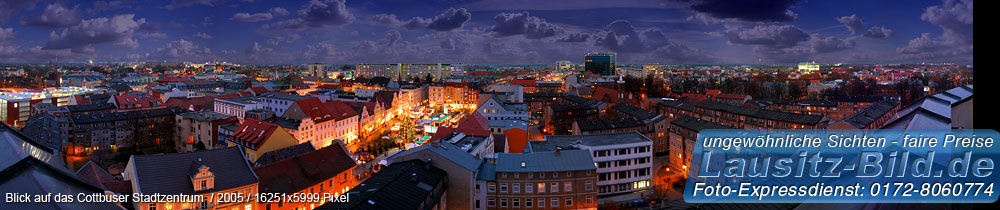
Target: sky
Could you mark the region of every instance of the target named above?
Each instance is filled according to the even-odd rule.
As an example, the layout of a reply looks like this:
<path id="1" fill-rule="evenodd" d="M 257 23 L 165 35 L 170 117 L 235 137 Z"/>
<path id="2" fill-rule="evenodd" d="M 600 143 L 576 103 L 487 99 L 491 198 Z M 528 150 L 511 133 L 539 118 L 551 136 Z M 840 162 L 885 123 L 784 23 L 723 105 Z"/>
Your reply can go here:
<path id="1" fill-rule="evenodd" d="M 0 62 L 107 62 L 177 61 L 201 63 L 214 60 L 245 64 L 300 64 L 317 62 L 337 64 L 390 63 L 544 64 L 564 60 L 581 63 L 586 54 L 592 52 L 615 52 L 619 63 L 703 64 L 722 63 L 793 63 L 814 61 L 824 63 L 901 63 L 946 62 L 973 64 L 973 0 L 567 0 L 312 0 L 308 1 L 226 0 L 138 0 L 84 1 L 0 0 Z"/>

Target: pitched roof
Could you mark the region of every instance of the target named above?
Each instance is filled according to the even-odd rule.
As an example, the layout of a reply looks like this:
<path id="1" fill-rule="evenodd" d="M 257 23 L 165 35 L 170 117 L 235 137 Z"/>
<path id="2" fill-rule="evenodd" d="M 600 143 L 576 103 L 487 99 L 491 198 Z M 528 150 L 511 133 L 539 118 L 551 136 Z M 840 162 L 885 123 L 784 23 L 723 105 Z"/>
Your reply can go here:
<path id="1" fill-rule="evenodd" d="M 703 101 L 695 105 L 697 107 L 713 110 L 720 111 L 766 119 L 810 125 L 816 125 L 824 117 L 821 115 L 798 114 L 794 113 L 775 111 L 748 107 L 738 106 L 722 103 L 710 101 Z"/>
<path id="2" fill-rule="evenodd" d="M 242 124 L 240 124 L 235 133 L 232 134 L 233 140 L 237 141 L 237 144 L 256 150 L 265 143 L 278 128 L 279 126 L 276 124 L 251 118 L 246 118 Z"/>
<path id="3" fill-rule="evenodd" d="M 433 166 L 424 166 L 428 164 L 420 160 L 412 160 L 392 164 L 353 188 L 347 193 L 350 198 L 348 202 L 329 202 L 315 209 L 419 209 L 422 205 L 435 206 L 445 191 L 440 189 L 436 190 L 437 186 L 447 189 L 447 172 Z M 426 204 L 428 197 L 436 199 Z M 440 194 L 430 195 L 435 192 Z"/>
<path id="4" fill-rule="evenodd" d="M 842 121 L 858 129 L 862 129 L 865 128 L 890 111 L 899 105 L 899 101 L 893 100 L 886 100 L 870 105 L 866 108 L 858 111 L 844 118 Z"/>
<path id="5" fill-rule="evenodd" d="M 193 107 L 195 111 L 196 110 L 210 110 L 214 109 L 214 99 L 217 97 L 209 96 L 204 96 L 200 97 L 193 97 L 189 98 L 183 97 L 174 97 L 167 100 L 164 104 L 164 106 L 169 107 L 178 107 L 186 109 Z"/>
<path id="6" fill-rule="evenodd" d="M 106 170 L 89 160 L 85 165 L 76 171 L 75 175 L 87 183 L 98 187 L 107 190 L 118 193 L 131 193 L 132 189 L 131 186 L 131 182 L 124 180 L 117 180 Z"/>
<path id="7" fill-rule="evenodd" d="M 295 193 L 336 176 L 355 167 L 358 164 L 351 158 L 347 148 L 338 141 L 333 145 L 329 146 L 310 152 L 255 168 L 254 171 L 258 176 L 260 181 L 259 187 L 259 191 L 263 193 Z"/>
<path id="8" fill-rule="evenodd" d="M 173 153 L 149 155 L 133 155 L 132 159 L 135 172 L 135 180 L 131 180 L 140 192 L 136 193 L 151 194 L 155 193 L 166 194 L 200 194 L 241 187 L 258 183 L 258 178 L 244 158 L 243 150 L 239 147 L 227 147 L 219 149 L 180 153 Z M 191 168 L 206 165 L 215 176 L 213 189 L 195 192 L 191 180 Z"/>
<path id="9" fill-rule="evenodd" d="M 260 156 L 254 163 L 254 167 L 258 167 L 290 158 L 311 152 L 316 151 L 315 147 L 311 143 L 307 142 L 271 151 L 260 155 Z"/>
<path id="10" fill-rule="evenodd" d="M 50 114 L 44 113 L 40 113 L 34 115 L 29 118 L 22 131 L 27 136 L 31 139 L 51 149 L 62 149 L 62 139 L 59 125 L 59 121 L 66 121 L 66 118 L 58 118 Z"/>
<path id="11" fill-rule="evenodd" d="M 137 95 L 131 94 L 123 94 L 119 95 L 114 95 L 114 99 L 119 108 L 123 108 L 127 105 L 139 105 L 145 108 L 158 106 L 162 104 L 162 102 L 159 98 L 147 97 L 142 97 Z"/>
<path id="12" fill-rule="evenodd" d="M 329 101 L 324 104 L 326 112 L 330 114 L 333 117 L 338 120 L 343 120 L 348 118 L 355 117 L 358 115 L 352 107 L 342 101 Z"/>
<path id="13" fill-rule="evenodd" d="M 568 171 L 589 170 L 596 169 L 594 162 L 589 150 L 565 150 L 567 151 L 551 152 L 516 153 L 498 153 L 495 172 L 551 172 Z"/>
<path id="14" fill-rule="evenodd" d="M 396 157 L 400 157 L 426 150 L 437 154 L 469 171 L 474 171 L 479 168 L 483 161 L 482 159 L 477 158 L 473 155 L 463 150 L 458 146 L 438 140 L 434 140 L 438 143 L 426 143 L 418 147 L 398 152 L 385 159 L 393 159 Z"/>
<path id="15" fill-rule="evenodd" d="M 601 86 L 597 86 L 591 96 L 591 99 L 608 102 L 611 103 L 618 103 L 619 96 L 618 95 L 618 91 L 613 89 L 607 88 Z M 605 100 L 606 97 L 609 100 Z"/>
<path id="16" fill-rule="evenodd" d="M 732 128 L 718 124 L 708 121 L 686 115 L 683 115 L 678 118 L 672 121 L 671 120 L 671 124 L 679 126 L 697 132 L 699 132 L 705 129 L 732 129 Z"/>

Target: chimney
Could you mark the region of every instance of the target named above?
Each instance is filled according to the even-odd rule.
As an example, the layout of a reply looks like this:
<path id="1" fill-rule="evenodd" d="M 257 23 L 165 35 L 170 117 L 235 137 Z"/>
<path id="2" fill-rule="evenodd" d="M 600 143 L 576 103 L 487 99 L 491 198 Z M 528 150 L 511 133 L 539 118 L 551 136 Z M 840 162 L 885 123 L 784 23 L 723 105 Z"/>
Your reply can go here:
<path id="1" fill-rule="evenodd" d="M 417 182 L 417 175 L 416 173 L 412 173 L 411 176 L 411 181 L 416 182 Z"/>
<path id="2" fill-rule="evenodd" d="M 555 155 L 558 156 L 560 155 L 561 147 L 557 147 L 555 151 Z"/>

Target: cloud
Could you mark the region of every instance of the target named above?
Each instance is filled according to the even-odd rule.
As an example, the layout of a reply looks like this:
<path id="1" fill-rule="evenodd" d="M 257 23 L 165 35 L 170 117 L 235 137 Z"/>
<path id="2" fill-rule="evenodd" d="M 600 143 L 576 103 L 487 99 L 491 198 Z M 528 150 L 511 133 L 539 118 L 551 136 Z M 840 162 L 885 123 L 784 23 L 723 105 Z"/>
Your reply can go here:
<path id="1" fill-rule="evenodd" d="M 173 9 L 181 8 L 196 5 L 200 5 L 209 6 L 211 7 L 216 5 L 220 0 L 172 0 L 165 8 L 172 10 Z"/>
<path id="2" fill-rule="evenodd" d="M 308 27 L 318 28 L 330 26 L 339 26 L 347 24 L 353 21 L 355 17 L 348 11 L 344 0 L 311 0 L 299 10 L 296 13 L 296 18 L 286 20 L 271 24 L 265 25 L 261 28 L 268 29 L 288 29 L 299 30 Z"/>
<path id="3" fill-rule="evenodd" d="M 64 28 L 78 24 L 81 20 L 81 16 L 78 11 L 77 7 L 70 9 L 68 9 L 61 4 L 55 3 L 57 4 L 50 4 L 45 8 L 40 17 L 33 19 L 20 21 L 22 25 L 31 26 L 35 26 L 57 28 Z"/>
<path id="4" fill-rule="evenodd" d="M 555 41 L 560 42 L 585 42 L 589 39 L 590 35 L 585 33 L 571 33 L 566 36 L 558 39 Z"/>
<path id="5" fill-rule="evenodd" d="M 149 39 L 155 39 L 160 40 L 165 39 L 169 36 L 167 34 L 163 33 L 154 32 L 152 33 L 138 33 L 137 35 L 142 38 Z"/>
<path id="6" fill-rule="evenodd" d="M 891 36 L 892 36 L 893 31 L 890 29 L 886 28 L 883 26 L 876 26 L 875 27 L 871 27 L 868 31 L 863 34 L 864 37 L 873 38 L 887 38 Z"/>
<path id="7" fill-rule="evenodd" d="M 424 28 L 436 31 L 449 31 L 463 27 L 465 23 L 471 20 L 471 14 L 464 8 L 457 9 L 453 8 L 449 8 L 449 9 L 433 18 L 414 17 L 405 22 L 398 19 L 396 15 L 392 14 L 377 14 L 370 18 L 370 21 L 375 24 L 396 27 L 400 27 L 411 30 Z"/>
<path id="8" fill-rule="evenodd" d="M 229 19 L 231 20 L 245 22 L 255 22 L 268 21 L 272 19 L 273 17 L 274 16 L 270 13 L 257 13 L 253 14 L 245 13 L 236 13 Z"/>
<path id="9" fill-rule="evenodd" d="M 265 54 L 271 53 L 273 50 L 273 48 L 268 48 L 263 46 L 256 42 L 253 42 L 253 44 L 247 48 L 246 48 L 244 52 L 249 56 L 253 58 L 259 58 Z"/>
<path id="10" fill-rule="evenodd" d="M 200 60 L 207 60 L 214 56 L 210 48 L 203 48 L 192 42 L 182 39 L 168 42 L 162 47 L 158 48 L 152 52 L 151 51 L 150 57 L 155 60 L 185 61 Z"/>
<path id="11" fill-rule="evenodd" d="M 897 49 L 897 52 L 903 54 L 904 59 L 913 60 L 942 60 L 953 61 L 956 59 L 963 59 L 963 62 L 971 62 L 973 50 L 973 4 L 972 0 L 945 0 L 941 5 L 928 7 L 922 15 L 920 19 L 936 25 L 943 29 L 943 33 L 939 37 L 934 37 L 927 33 L 923 33 L 920 37 L 910 40 L 906 46 Z"/>
<path id="12" fill-rule="evenodd" d="M 429 29 L 436 31 L 448 31 L 456 29 L 463 27 L 465 23 L 471 20 L 471 13 L 464 8 L 457 9 L 453 8 L 449 8 L 448 10 L 441 14 L 437 15 L 427 27 Z"/>
<path id="13" fill-rule="evenodd" d="M 287 43 L 299 40 L 301 37 L 300 35 L 295 33 L 290 33 L 292 34 L 281 35 L 270 38 L 266 41 L 268 44 L 273 45 L 278 45 L 282 43 Z"/>
<path id="14" fill-rule="evenodd" d="M 659 29 L 636 29 L 629 21 L 623 20 L 616 20 L 605 27 L 603 31 L 598 33 L 594 40 L 594 45 L 604 47 L 613 51 L 620 52 L 631 52 L 644 53 L 669 44 L 670 40 L 665 37 Z"/>
<path id="15" fill-rule="evenodd" d="M 444 39 L 446 40 L 442 40 L 439 45 L 441 49 L 448 50 L 453 50 L 455 49 L 455 45 L 453 40 L 451 39 Z"/>
<path id="16" fill-rule="evenodd" d="M 656 60 L 660 60 L 672 63 L 708 63 L 718 61 L 715 57 L 709 53 L 674 41 L 668 41 L 665 45 L 658 48 L 650 53 L 651 57 Z"/>
<path id="17" fill-rule="evenodd" d="M 431 23 L 432 21 L 431 19 L 427 19 L 420 17 L 413 17 L 412 19 L 404 23 L 403 23 L 402 27 L 408 29 L 412 30 L 417 29 L 424 28 L 428 27 Z"/>
<path id="18" fill-rule="evenodd" d="M 858 18 L 856 14 L 852 14 L 851 16 L 844 16 L 837 18 L 837 21 L 841 23 L 850 30 L 852 34 L 854 34 L 858 33 L 864 29 L 863 21 L 859 18 Z"/>
<path id="19" fill-rule="evenodd" d="M 13 28 L 6 28 L 0 27 L 0 43 L 5 43 L 14 40 L 15 36 L 15 34 L 13 30 Z"/>
<path id="20" fill-rule="evenodd" d="M 268 13 L 272 14 L 274 16 L 285 16 L 290 14 L 291 13 L 287 10 L 281 7 L 275 7 L 268 10 Z"/>
<path id="21" fill-rule="evenodd" d="M 200 32 L 196 32 L 196 34 L 192 35 L 195 37 L 205 39 L 211 39 L 214 37 L 210 35 L 205 33 Z"/>
<path id="22" fill-rule="evenodd" d="M 301 53 L 302 57 L 312 61 L 331 61 L 335 59 L 339 58 L 345 55 L 345 53 L 338 52 L 336 48 L 333 44 L 327 43 L 316 43 L 318 44 L 308 45 L 303 49 Z"/>
<path id="23" fill-rule="evenodd" d="M 391 26 L 397 26 L 401 23 L 400 22 L 394 14 L 379 14 L 375 15 L 370 19 L 373 23 L 382 25 Z"/>
<path id="24" fill-rule="evenodd" d="M 809 41 L 813 53 L 826 53 L 835 52 L 847 49 L 853 48 L 855 45 L 854 38 L 849 38 L 845 39 L 829 36 L 825 37 L 817 34 L 818 35 L 812 35 Z"/>
<path id="25" fill-rule="evenodd" d="M 543 19 L 531 15 L 527 12 L 523 12 L 521 13 L 501 13 L 495 16 L 494 19 L 495 25 L 490 28 L 490 29 L 496 37 L 503 37 L 517 35 L 524 35 L 525 38 L 532 39 L 538 39 L 555 36 L 556 35 L 565 32 L 565 29 L 554 24 L 549 23 Z"/>
<path id="26" fill-rule="evenodd" d="M 799 42 L 808 40 L 811 36 L 799 28 L 791 25 L 776 25 L 770 24 L 768 25 L 758 25 L 749 28 L 745 27 L 737 27 L 727 26 L 728 29 L 721 33 L 731 44 L 752 45 L 781 48 L 796 46 Z"/>
<path id="27" fill-rule="evenodd" d="M 16 12 L 21 11 L 24 9 L 33 7 L 42 0 L 0 0 L 0 23 L 6 22 L 7 18 L 12 14 Z"/>
<path id="28" fill-rule="evenodd" d="M 762 22 L 785 21 L 792 21 L 798 16 L 789 9 L 794 6 L 798 0 L 679 0 L 682 2 L 687 2 L 693 4 L 689 7 L 697 12 L 706 14 L 714 18 L 725 19 L 735 19 L 745 21 L 758 21 Z"/>
<path id="29" fill-rule="evenodd" d="M 73 49 L 74 52 L 93 51 L 92 45 L 96 44 L 111 43 L 121 48 L 132 50 L 138 48 L 138 42 L 131 37 L 141 25 L 145 23 L 145 19 L 134 20 L 134 14 L 124 14 L 108 18 L 104 17 L 84 20 L 77 25 L 62 30 L 62 33 L 51 32 L 49 42 L 42 48 L 46 50 L 61 49 Z"/>

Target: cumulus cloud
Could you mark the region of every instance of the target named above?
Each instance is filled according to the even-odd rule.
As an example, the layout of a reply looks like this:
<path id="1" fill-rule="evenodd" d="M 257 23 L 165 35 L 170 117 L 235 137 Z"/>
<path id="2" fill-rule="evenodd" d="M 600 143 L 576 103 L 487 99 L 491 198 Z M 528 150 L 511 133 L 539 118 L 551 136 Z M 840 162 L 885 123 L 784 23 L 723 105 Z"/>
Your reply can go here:
<path id="1" fill-rule="evenodd" d="M 893 31 L 890 29 L 886 28 L 883 26 L 874 26 L 876 27 L 872 27 L 862 35 L 865 37 L 872 38 L 887 38 L 891 36 L 892 36 Z"/>
<path id="2" fill-rule="evenodd" d="M 566 30 L 554 24 L 549 23 L 545 20 L 531 15 L 527 12 L 520 13 L 501 13 L 495 16 L 494 19 L 495 25 L 490 28 L 490 29 L 496 37 L 503 37 L 517 35 L 524 35 L 525 38 L 532 39 L 537 39 L 551 37 L 564 32 Z"/>
<path id="3" fill-rule="evenodd" d="M 345 53 L 338 52 L 336 48 L 333 44 L 327 43 L 319 43 L 315 44 L 306 46 L 301 53 L 303 58 L 314 61 L 330 61 L 337 58 L 345 55 Z"/>
<path id="4" fill-rule="evenodd" d="M 211 39 L 214 37 L 210 35 L 205 33 L 200 32 L 196 32 L 196 34 L 192 35 L 195 37 L 205 39 Z"/>
<path id="5" fill-rule="evenodd" d="M 607 25 L 602 33 L 604 35 L 598 35 L 595 39 L 595 46 L 600 46 L 618 52 L 645 52 L 660 46 L 653 46 L 646 43 L 644 38 L 639 36 L 639 33 L 628 20 L 617 20 Z"/>
<path id="6" fill-rule="evenodd" d="M 927 33 L 923 33 L 920 37 L 910 40 L 906 46 L 897 49 L 897 52 L 904 54 L 904 58 L 909 60 L 944 59 L 951 61 L 954 59 L 966 59 L 971 62 L 973 47 L 973 0 L 945 0 L 942 5 L 928 7 L 922 15 L 921 19 L 936 25 L 943 29 L 943 33 L 939 37 L 934 37 Z"/>
<path id="7" fill-rule="evenodd" d="M 811 36 L 799 28 L 791 25 L 772 25 L 757 25 L 753 27 L 733 27 L 727 26 L 728 29 L 721 33 L 731 44 L 752 45 L 779 48 L 791 47 L 797 45 L 799 42 L 808 40 Z"/>
<path id="8" fill-rule="evenodd" d="M 33 7 L 42 0 L 0 0 L 0 23 L 6 22 L 7 18 L 12 14 L 16 12 L 20 11 L 24 9 Z"/>
<path id="9" fill-rule="evenodd" d="M 858 33 L 864 29 L 864 26 L 862 20 L 855 14 L 850 15 L 852 16 L 844 16 L 837 18 L 837 21 L 841 23 L 853 34 L 854 34 Z"/>
<path id="10" fill-rule="evenodd" d="M 400 22 L 397 18 L 397 16 L 393 14 L 377 14 L 372 17 L 371 20 L 373 23 L 382 25 L 391 26 L 397 26 L 401 23 Z"/>
<path id="11" fill-rule="evenodd" d="M 236 13 L 229 19 L 231 20 L 245 22 L 255 22 L 268 21 L 272 19 L 273 15 L 270 13 L 256 13 L 252 14 L 246 13 Z"/>
<path id="12" fill-rule="evenodd" d="M 471 13 L 464 8 L 454 9 L 456 8 L 449 8 L 448 10 L 432 18 L 414 17 L 405 22 L 398 19 L 396 15 L 392 14 L 377 14 L 370 19 L 372 23 L 382 25 L 396 27 L 401 27 L 412 30 L 424 28 L 436 31 L 451 31 L 463 27 L 465 23 L 471 20 Z"/>
<path id="13" fill-rule="evenodd" d="M 164 33 L 153 32 L 151 33 L 138 33 L 137 35 L 142 38 L 149 39 L 155 39 L 160 40 L 165 39 L 169 36 L 168 35 Z"/>
<path id="14" fill-rule="evenodd" d="M 152 52 L 151 51 L 150 57 L 154 59 L 163 60 L 179 61 L 182 60 L 186 61 L 195 60 L 207 60 L 213 56 L 212 52 L 210 48 L 201 48 L 198 44 L 182 39 L 168 42 L 162 47 L 158 48 Z"/>
<path id="15" fill-rule="evenodd" d="M 439 44 L 440 48 L 446 50 L 453 50 L 455 49 L 455 45 L 453 40 L 451 39 L 444 39 L 446 40 L 442 40 Z"/>
<path id="16" fill-rule="evenodd" d="M 437 15 L 427 27 L 429 29 L 436 31 L 448 31 L 456 29 L 463 27 L 465 23 L 471 20 L 471 13 L 464 8 L 457 9 L 451 8 L 441 14 Z"/>
<path id="17" fill-rule="evenodd" d="M 812 35 L 809 41 L 813 53 L 826 53 L 835 52 L 847 49 L 853 48 L 855 45 L 854 38 L 850 38 L 844 39 L 830 36 Z"/>
<path id="18" fill-rule="evenodd" d="M 571 33 L 566 36 L 558 39 L 555 41 L 560 42 L 585 42 L 589 39 L 590 35 L 585 33 Z"/>
<path id="19" fill-rule="evenodd" d="M 268 48 L 263 46 L 256 42 L 253 42 L 253 44 L 244 50 L 247 55 L 252 57 L 257 58 L 273 51 L 273 48 Z"/>
<path id="20" fill-rule="evenodd" d="M 186 7 L 195 5 L 214 6 L 221 0 L 173 0 L 164 8 L 170 9 L 174 9 Z"/>
<path id="21" fill-rule="evenodd" d="M 672 63 L 708 63 L 718 61 L 715 57 L 709 53 L 686 45 L 675 41 L 668 41 L 665 45 L 658 48 L 650 53 L 653 59 L 660 60 Z"/>
<path id="22" fill-rule="evenodd" d="M 282 43 L 287 43 L 299 40 L 301 37 L 301 35 L 294 33 L 290 33 L 292 34 L 281 35 L 270 38 L 267 41 L 268 44 L 273 45 L 278 45 Z"/>
<path id="23" fill-rule="evenodd" d="M 21 25 L 58 28 L 62 28 L 72 26 L 78 24 L 81 20 L 81 15 L 79 14 L 78 7 L 68 9 L 61 4 L 57 3 L 47 5 L 40 17 L 21 21 Z"/>
<path id="24" fill-rule="evenodd" d="M 312 27 L 317 28 L 331 26 L 338 26 L 347 24 L 353 21 L 355 17 L 348 11 L 344 0 L 311 0 L 298 11 L 295 18 L 282 21 L 272 24 L 265 25 L 263 28 L 268 29 L 276 28 L 281 29 L 303 29 L 307 27 Z"/>
<path id="25" fill-rule="evenodd" d="M 5 43 L 13 40 L 15 36 L 15 34 L 13 30 L 13 28 L 6 28 L 0 27 L 0 43 Z"/>
<path id="26" fill-rule="evenodd" d="M 268 10 L 268 13 L 272 14 L 274 16 L 285 16 L 290 14 L 291 13 L 287 10 L 281 7 L 275 7 Z"/>
<path id="27" fill-rule="evenodd" d="M 714 18 L 723 19 L 733 19 L 745 21 L 792 21 L 798 16 L 789 9 L 797 4 L 798 0 L 679 0 L 683 2 L 691 3 L 690 8 L 700 13 L 706 14 Z"/>
<path id="28" fill-rule="evenodd" d="M 124 14 L 108 18 L 104 17 L 84 20 L 77 25 L 64 29 L 59 33 L 51 32 L 49 42 L 42 48 L 47 50 L 60 49 L 73 49 L 74 52 L 93 51 L 92 45 L 96 44 L 111 43 L 121 48 L 128 49 L 136 49 L 139 43 L 131 37 L 141 25 L 145 23 L 145 19 L 134 20 L 134 14 Z"/>

